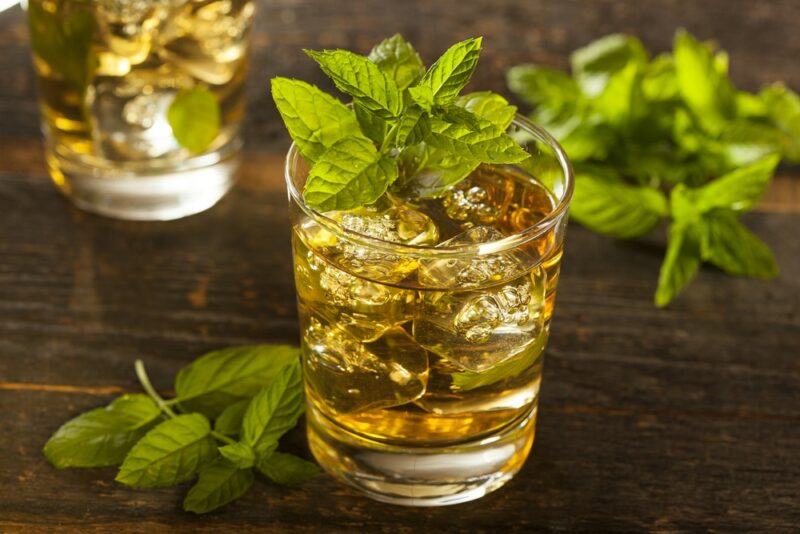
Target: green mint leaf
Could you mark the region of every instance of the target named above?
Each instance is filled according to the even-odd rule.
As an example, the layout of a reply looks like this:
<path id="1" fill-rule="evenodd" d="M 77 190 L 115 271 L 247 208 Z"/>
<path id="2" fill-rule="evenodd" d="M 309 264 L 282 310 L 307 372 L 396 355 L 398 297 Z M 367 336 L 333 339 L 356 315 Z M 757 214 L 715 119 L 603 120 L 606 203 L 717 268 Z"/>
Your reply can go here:
<path id="1" fill-rule="evenodd" d="M 647 63 L 648 57 L 647 53 L 640 41 L 633 37 L 621 34 L 612 34 L 597 40 L 582 48 L 578 49 L 571 54 L 570 60 L 573 74 L 580 85 L 584 93 L 590 96 L 596 96 L 603 92 L 611 77 L 616 73 L 633 64 L 642 66 Z"/>
<path id="2" fill-rule="evenodd" d="M 530 64 L 523 64 L 511 68 L 506 75 L 507 83 L 512 92 L 529 104 L 535 106 L 543 105 L 556 110 L 564 103 L 574 103 L 583 97 L 576 82 L 567 74 L 558 70 Z"/>
<path id="3" fill-rule="evenodd" d="M 661 266 L 657 290 L 655 296 L 655 302 L 657 306 L 664 307 L 693 279 L 697 272 L 701 261 L 700 238 L 700 232 L 696 226 L 688 224 L 674 223 L 670 226 L 668 238 L 668 246 L 665 258 Z"/>
<path id="4" fill-rule="evenodd" d="M 397 164 L 394 159 L 380 154 L 370 140 L 358 137 L 343 138 L 329 148 L 314 164 L 309 174 L 303 193 L 304 199 L 309 206 L 319 211 L 340 210 L 350 209 L 374 202 L 380 197 L 397 177 Z"/>
<path id="5" fill-rule="evenodd" d="M 135 444 L 126 457 L 115 480 L 126 485 L 136 487 L 165 487 L 179 484 L 191 478 L 203 464 L 217 456 L 217 449 L 211 434 L 211 427 L 206 417 L 197 413 L 176 416 L 161 423 L 150 431 Z"/>
<path id="6" fill-rule="evenodd" d="M 787 134 L 789 141 L 783 148 L 783 154 L 786 159 L 794 163 L 800 162 L 800 96 L 781 83 L 776 83 L 763 90 L 759 96 L 764 105 L 766 113 L 774 125 L 781 129 Z"/>
<path id="7" fill-rule="evenodd" d="M 279 375 L 275 377 L 271 384 L 260 391 L 252 400 L 245 414 L 243 422 L 241 440 L 253 448 L 258 455 L 262 455 L 274 449 L 280 436 L 295 426 L 297 421 L 304 409 L 304 402 L 301 369 L 299 361 L 294 361 L 283 369 Z"/>
<path id="8" fill-rule="evenodd" d="M 780 153 L 787 145 L 791 143 L 791 139 L 782 131 L 776 127 L 766 123 L 738 120 L 726 123 L 721 132 L 719 140 L 715 145 L 720 153 L 725 159 L 729 167 L 736 168 L 749 165 L 771 154 Z"/>
<path id="9" fill-rule="evenodd" d="M 169 107 L 166 116 L 175 138 L 179 144 L 193 153 L 199 153 L 207 149 L 216 138 L 219 132 L 221 124 L 220 108 L 213 93 L 208 88 L 197 87 L 190 89 L 186 89 L 179 92 Z"/>
<path id="10" fill-rule="evenodd" d="M 570 209 L 570 216 L 589 229 L 617 238 L 632 238 L 646 234 L 657 224 L 660 219 L 668 214 L 668 206 L 666 197 L 662 192 L 648 187 L 630 185 L 618 180 L 584 171 L 576 174 L 576 186 Z"/>
<path id="11" fill-rule="evenodd" d="M 233 347 L 212 352 L 202 356 L 181 370 L 176 377 L 175 386 L 176 395 L 181 407 L 185 410 L 199 411 L 212 418 L 216 417 L 229 405 L 251 397 L 267 384 L 288 364 L 299 359 L 299 349 L 286 345 L 258 345 L 254 346 Z"/>
<path id="12" fill-rule="evenodd" d="M 678 99 L 680 95 L 674 60 L 671 54 L 661 54 L 648 64 L 644 68 L 642 79 L 642 91 L 646 100 L 652 102 L 660 102 L 673 101 Z"/>
<path id="13" fill-rule="evenodd" d="M 697 189 L 687 187 L 685 184 L 677 184 L 670 192 L 670 213 L 673 219 L 678 223 L 693 224 L 698 223 L 702 214 L 699 201 L 700 193 Z"/>
<path id="14" fill-rule="evenodd" d="M 488 91 L 470 93 L 460 96 L 456 101 L 456 105 L 460 106 L 477 116 L 490 122 L 502 131 L 506 131 L 516 115 L 517 109 L 515 106 L 509 104 L 507 100 L 498 94 Z"/>
<path id="15" fill-rule="evenodd" d="M 219 448 L 219 453 L 232 464 L 241 469 L 247 469 L 254 466 L 256 459 L 255 452 L 248 444 L 241 442 L 224 446 Z"/>
<path id="16" fill-rule="evenodd" d="M 408 93 L 414 103 L 427 112 L 431 112 L 435 104 L 434 93 L 432 89 L 428 86 L 415 86 L 408 89 Z"/>
<path id="17" fill-rule="evenodd" d="M 420 57 L 414 48 L 399 33 L 386 39 L 374 47 L 368 57 L 373 62 L 395 82 L 401 92 L 419 80 L 425 74 L 425 67 Z"/>
<path id="18" fill-rule="evenodd" d="M 735 117 L 735 94 L 727 76 L 727 65 L 722 56 L 714 57 L 709 47 L 699 42 L 686 31 L 680 30 L 676 33 L 674 45 L 674 54 L 678 84 L 684 101 L 696 116 L 710 132 L 718 132 L 726 121 Z"/>
<path id="19" fill-rule="evenodd" d="M 359 124 L 354 113 L 338 100 L 315 87 L 303 81 L 284 78 L 274 78 L 271 82 L 272 96 L 290 135 L 304 158 L 313 163 L 331 146 L 345 137 L 360 135 Z"/>
<path id="20" fill-rule="evenodd" d="M 54 5 L 54 11 L 45 8 L 42 2 L 30 2 L 27 6 L 31 45 L 36 56 L 47 64 L 50 69 L 59 74 L 78 91 L 84 93 L 93 69 L 91 46 L 95 27 L 92 7 L 89 2 L 58 3 Z"/>
<path id="21" fill-rule="evenodd" d="M 222 411 L 214 423 L 214 430 L 228 436 L 238 436 L 241 430 L 242 422 L 245 412 L 251 399 L 244 399 L 228 406 Z"/>
<path id="22" fill-rule="evenodd" d="M 403 185 L 416 196 L 422 198 L 435 198 L 443 195 L 451 187 L 464 179 L 479 166 L 480 162 L 475 160 L 447 154 L 437 150 L 429 151 L 421 167 L 413 173 L 413 180 Z"/>
<path id="23" fill-rule="evenodd" d="M 729 274 L 767 279 L 777 277 L 778 271 L 774 256 L 768 246 L 756 236 L 744 227 L 737 219 L 737 214 L 729 210 L 715 210 L 703 216 L 702 253 L 703 259 L 715 265 Z"/>
<path id="24" fill-rule="evenodd" d="M 736 103 L 735 105 L 738 118 L 755 119 L 760 120 L 768 117 L 768 109 L 763 94 L 771 89 L 767 88 L 759 95 L 752 94 L 744 91 L 737 91 L 735 97 Z"/>
<path id="25" fill-rule="evenodd" d="M 353 108 L 362 132 L 368 138 L 378 145 L 383 143 L 388 130 L 389 124 L 387 121 L 379 117 L 359 103 L 354 103 Z"/>
<path id="26" fill-rule="evenodd" d="M 525 159 L 529 155 L 511 137 L 504 133 L 490 122 L 485 120 L 480 120 L 480 128 L 476 131 L 462 125 L 448 123 L 432 116 L 430 134 L 425 140 L 431 146 L 466 159 L 489 163 L 517 163 Z"/>
<path id="27" fill-rule="evenodd" d="M 641 67 L 635 63 L 631 63 L 608 77 L 604 90 L 596 97 L 595 104 L 597 110 L 611 125 L 623 125 L 643 115 L 644 100 L 641 85 Z"/>
<path id="28" fill-rule="evenodd" d="M 362 106 L 381 118 L 386 119 L 391 119 L 399 116 L 403 105 L 402 96 L 395 81 L 384 73 L 377 65 L 365 57 L 346 50 L 332 50 L 314 51 L 306 50 L 305 52 L 320 65 L 321 69 L 331 78 L 338 89 L 354 97 Z"/>
<path id="29" fill-rule="evenodd" d="M 535 363 L 541 355 L 546 345 L 550 333 L 546 331 L 537 338 L 534 343 L 519 355 L 494 366 L 483 372 L 463 371 L 452 374 L 453 386 L 458 390 L 467 391 L 497 383 L 507 378 L 519 376 Z"/>
<path id="30" fill-rule="evenodd" d="M 426 89 L 426 101 L 429 95 L 432 104 L 439 105 L 445 105 L 453 102 L 469 81 L 476 67 L 481 49 L 482 37 L 468 39 L 452 46 L 430 67 L 416 87 Z M 416 99 L 421 91 L 411 87 L 410 92 L 412 96 L 423 109 L 430 109 Z"/>
<path id="31" fill-rule="evenodd" d="M 276 484 L 291 486 L 299 485 L 309 480 L 318 476 L 323 472 L 317 464 L 310 462 L 291 454 L 278 452 L 274 452 L 260 461 L 257 465 L 258 470 Z"/>
<path id="32" fill-rule="evenodd" d="M 397 126 L 397 131 L 395 139 L 397 146 L 414 145 L 422 142 L 429 133 L 430 129 L 430 123 L 428 115 L 423 109 L 416 105 L 411 105 L 406 108 L 401 116 Z"/>
<path id="33" fill-rule="evenodd" d="M 773 155 L 764 158 L 748 166 L 737 169 L 710 182 L 698 190 L 697 207 L 703 212 L 718 208 L 725 208 L 737 211 L 746 211 L 752 208 L 762 196 L 772 177 L 780 156 Z"/>
<path id="34" fill-rule="evenodd" d="M 203 467 L 200 471 L 198 480 L 188 493 L 183 504 L 184 510 L 198 514 L 206 513 L 225 505 L 239 498 L 248 491 L 254 480 L 252 469 L 242 469 L 237 467 L 225 458 L 218 458 L 213 462 Z"/>
<path id="35" fill-rule="evenodd" d="M 479 131 L 481 126 L 479 117 L 464 108 L 457 105 L 452 104 L 446 106 L 438 107 L 434 109 L 435 116 L 445 121 L 450 123 L 464 126 L 473 131 Z"/>
<path id="36" fill-rule="evenodd" d="M 62 425 L 47 442 L 43 452 L 52 465 L 57 468 L 76 467 L 94 467 L 118 465 L 122 463 L 127 453 L 142 436 L 160 420 L 161 412 L 153 400 L 142 394 L 133 394 L 120 396 L 104 408 L 98 408 L 82 414 Z"/>

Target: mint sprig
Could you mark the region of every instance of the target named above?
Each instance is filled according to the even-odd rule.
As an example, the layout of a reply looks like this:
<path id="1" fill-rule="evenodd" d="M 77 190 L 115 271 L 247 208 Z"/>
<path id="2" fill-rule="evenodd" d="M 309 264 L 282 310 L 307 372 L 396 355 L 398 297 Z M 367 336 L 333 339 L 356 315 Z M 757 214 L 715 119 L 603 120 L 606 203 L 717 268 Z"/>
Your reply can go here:
<path id="1" fill-rule="evenodd" d="M 107 407 L 91 410 L 65 423 L 44 446 L 45 457 L 56 467 L 95 467 L 120 465 L 116 481 L 129 486 L 141 488 L 174 486 L 197 477 L 184 502 L 184 510 L 203 514 L 235 500 L 249 490 L 256 469 L 277 484 L 296 485 L 322 472 L 315 464 L 287 453 L 277 452 L 279 437 L 295 426 L 304 408 L 303 391 L 298 349 L 281 344 L 226 348 L 206 354 L 182 369 L 176 379 L 176 398 L 166 400 L 159 395 L 150 383 L 141 361 L 136 361 L 136 373 L 146 393 L 124 395 L 111 402 Z M 211 418 L 217 418 L 212 428 Z"/>
<path id="2" fill-rule="evenodd" d="M 305 51 L 332 80 L 339 90 L 354 99 L 349 107 L 305 82 L 278 78 L 272 80 L 273 98 L 291 136 L 303 156 L 312 165 L 303 193 L 306 204 L 320 211 L 352 209 L 373 203 L 389 190 L 436 196 L 463 179 L 482 162 L 501 163 L 518 163 L 528 156 L 505 131 L 517 110 L 501 97 L 488 92 L 476 93 L 466 99 L 458 97 L 475 70 L 481 49 L 482 38 L 468 39 L 451 46 L 427 71 L 415 49 L 398 34 L 376 45 L 367 57 L 344 50 Z"/>
<path id="3" fill-rule="evenodd" d="M 576 172 L 576 187 L 570 211 L 572 218 L 590 229 L 617 238 L 635 238 L 647 234 L 663 220 L 669 220 L 667 253 L 661 268 L 655 300 L 660 307 L 669 303 L 694 277 L 702 261 L 713 264 L 730 274 L 767 278 L 777 275 L 777 267 L 768 247 L 738 222 L 738 215 L 753 208 L 771 180 L 779 159 L 800 162 L 800 97 L 779 82 L 754 95 L 735 88 L 728 77 L 728 55 L 680 30 L 675 37 L 673 52 L 651 58 L 637 38 L 619 34 L 609 35 L 574 52 L 571 57 L 572 75 L 538 65 L 519 65 L 507 72 L 509 89 L 534 108 L 531 116 L 557 137 L 572 161 Z"/>

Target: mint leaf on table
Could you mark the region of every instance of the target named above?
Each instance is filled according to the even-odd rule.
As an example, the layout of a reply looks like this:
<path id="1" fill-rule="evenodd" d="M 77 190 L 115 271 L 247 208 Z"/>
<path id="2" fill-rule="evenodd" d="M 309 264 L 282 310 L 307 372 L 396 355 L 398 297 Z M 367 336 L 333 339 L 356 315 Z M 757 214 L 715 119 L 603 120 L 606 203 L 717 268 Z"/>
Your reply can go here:
<path id="1" fill-rule="evenodd" d="M 373 47 L 368 57 L 372 61 L 395 82 L 400 92 L 418 81 L 425 74 L 425 67 L 419 55 L 410 43 L 406 41 L 400 34 L 396 34 Z"/>
<path id="2" fill-rule="evenodd" d="M 397 178 L 397 163 L 392 159 L 379 153 L 372 142 L 362 137 L 349 137 L 341 140 L 330 147 L 314 164 L 309 174 L 303 193 L 305 201 L 313 208 L 322 211 L 350 209 L 375 202 Z"/>
<path id="3" fill-rule="evenodd" d="M 774 257 L 768 246 L 743 226 L 737 219 L 737 215 L 729 210 L 714 210 L 703 217 L 702 252 L 703 259 L 715 265 L 729 274 L 767 279 L 777 276 L 778 270 Z"/>
<path id="4" fill-rule="evenodd" d="M 765 112 L 772 122 L 788 136 L 788 142 L 783 148 L 783 156 L 789 161 L 795 163 L 800 162 L 800 96 L 781 83 L 776 83 L 764 89 L 759 96 L 759 100 L 763 103 Z"/>
<path id="5" fill-rule="evenodd" d="M 256 461 L 256 455 L 254 450 L 247 444 L 243 442 L 236 442 L 219 448 L 219 453 L 232 464 L 239 468 L 243 469 L 252 468 Z"/>
<path id="6" fill-rule="evenodd" d="M 239 401 L 229 405 L 221 412 L 214 422 L 214 430 L 228 436 L 238 436 L 240 432 L 244 415 L 250 402 L 250 398 Z"/>
<path id="7" fill-rule="evenodd" d="M 546 105 L 550 108 L 557 108 L 563 105 L 572 104 L 582 98 L 583 96 L 576 81 L 567 74 L 561 71 L 547 67 L 529 64 L 523 64 L 511 68 L 506 74 L 507 83 L 510 89 L 523 100 L 529 104 L 535 106 Z"/>
<path id="8" fill-rule="evenodd" d="M 323 471 L 314 463 L 310 462 L 291 454 L 276 451 L 262 459 L 257 465 L 258 470 L 272 481 L 277 484 L 288 486 L 293 486 L 301 484 L 320 475 Z"/>
<path id="9" fill-rule="evenodd" d="M 476 67 L 480 54 L 482 43 L 482 37 L 467 39 L 452 46 L 431 66 L 422 78 L 419 83 L 409 89 L 411 96 L 425 109 L 429 109 L 434 105 L 445 105 L 453 102 L 469 81 Z"/>
<path id="10" fill-rule="evenodd" d="M 194 476 L 200 466 L 217 455 L 217 449 L 211 434 L 211 427 L 207 418 L 197 413 L 176 416 L 161 423 L 146 434 L 129 452 L 119 470 L 116 480 L 126 485 L 136 487 L 162 487 L 174 485 L 184 482 Z"/>
<path id="11" fill-rule="evenodd" d="M 700 231 L 696 226 L 686 223 L 673 223 L 670 227 L 668 235 L 668 245 L 666 255 L 660 269 L 658 287 L 655 296 L 655 302 L 657 306 L 662 307 L 668 304 L 695 276 L 701 263 L 700 236 Z"/>
<path id="12" fill-rule="evenodd" d="M 668 202 L 663 193 L 657 190 L 642 186 L 630 185 L 616 179 L 579 171 L 576 175 L 576 187 L 571 206 L 571 215 L 582 224 L 594 231 L 618 238 L 629 238 L 643 235 L 650 231 L 668 212 Z"/>
<path id="13" fill-rule="evenodd" d="M 298 419 L 304 410 L 304 400 L 302 388 L 302 378 L 299 360 L 284 367 L 269 385 L 260 391 L 252 400 L 245 414 L 242 427 L 241 440 L 250 446 L 258 455 L 262 455 L 273 450 L 280 436 L 295 426 Z"/>
<path id="14" fill-rule="evenodd" d="M 597 96 L 603 92 L 614 74 L 630 66 L 643 65 L 647 63 L 648 55 L 640 41 L 633 37 L 621 34 L 611 34 L 595 41 L 589 45 L 572 52 L 570 59 L 573 74 L 585 93 L 590 96 Z"/>
<path id="15" fill-rule="evenodd" d="M 53 466 L 58 468 L 75 467 L 94 467 L 118 465 L 123 461 L 127 453 L 141 437 L 161 419 L 161 411 L 152 399 L 141 393 L 120 396 L 105 407 L 95 409 L 80 415 L 61 426 L 45 445 L 44 454 Z"/>
<path id="16" fill-rule="evenodd" d="M 215 461 L 205 466 L 200 470 L 198 479 L 185 498 L 183 505 L 184 510 L 200 514 L 212 511 L 239 498 L 248 491 L 254 480 L 252 469 L 243 469 L 238 467 L 225 458 L 217 458 Z"/>
<path id="17" fill-rule="evenodd" d="M 256 345 L 254 346 L 233 347 L 212 352 L 202 356 L 181 370 L 176 377 L 175 389 L 179 405 L 185 409 L 198 411 L 212 418 L 216 417 L 231 404 L 253 396 L 264 386 L 270 383 L 279 372 L 288 364 L 299 359 L 299 349 L 286 345 Z"/>
<path id="18" fill-rule="evenodd" d="M 302 155 L 312 163 L 318 159 L 328 148 L 341 139 L 360 134 L 359 126 L 354 113 L 338 100 L 306 82 L 285 78 L 274 78 L 271 82 L 272 96 L 287 128 Z"/>
<path id="19" fill-rule="evenodd" d="M 208 88 L 196 87 L 180 91 L 168 108 L 166 116 L 175 138 L 179 144 L 193 153 L 200 153 L 210 146 L 219 133 L 221 122 L 220 108 L 213 93 Z"/>
<path id="20" fill-rule="evenodd" d="M 317 51 L 305 50 L 306 54 L 316 61 L 327 75 L 332 79 L 339 90 L 354 97 L 356 101 L 369 111 L 384 119 L 397 118 L 402 108 L 402 96 L 396 83 L 374 63 L 367 58 L 346 50 L 329 50 Z"/>
<path id="21" fill-rule="evenodd" d="M 746 211 L 754 207 L 767 188 L 779 160 L 779 156 L 773 155 L 764 158 L 746 167 L 739 168 L 712 181 L 698 190 L 697 207 L 702 211 L 706 211 L 716 208 L 727 208 L 737 211 Z"/>

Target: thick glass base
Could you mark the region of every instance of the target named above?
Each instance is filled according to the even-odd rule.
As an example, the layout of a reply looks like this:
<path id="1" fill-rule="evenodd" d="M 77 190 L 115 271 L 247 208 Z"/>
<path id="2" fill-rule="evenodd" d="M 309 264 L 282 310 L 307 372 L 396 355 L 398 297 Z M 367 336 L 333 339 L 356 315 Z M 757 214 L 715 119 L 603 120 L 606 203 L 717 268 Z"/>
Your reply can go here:
<path id="1" fill-rule="evenodd" d="M 440 506 L 461 503 L 477 499 L 500 487 L 512 478 L 525 462 L 534 440 L 536 416 L 536 407 L 511 424 L 496 433 L 471 442 L 465 442 L 447 446 L 419 447 L 391 445 L 364 438 L 340 427 L 309 405 L 307 412 L 307 427 L 310 448 L 316 459 L 327 472 L 376 500 L 393 504 L 412 506 Z"/>
<path id="2" fill-rule="evenodd" d="M 216 151 L 174 162 L 120 162 L 83 160 L 72 157 L 66 157 L 51 149 L 47 148 L 47 159 L 50 176 L 61 191 L 83 210 L 118 219 L 148 221 L 177 219 L 204 211 L 218 202 L 234 184 L 236 171 L 239 167 L 241 141 L 235 138 Z"/>

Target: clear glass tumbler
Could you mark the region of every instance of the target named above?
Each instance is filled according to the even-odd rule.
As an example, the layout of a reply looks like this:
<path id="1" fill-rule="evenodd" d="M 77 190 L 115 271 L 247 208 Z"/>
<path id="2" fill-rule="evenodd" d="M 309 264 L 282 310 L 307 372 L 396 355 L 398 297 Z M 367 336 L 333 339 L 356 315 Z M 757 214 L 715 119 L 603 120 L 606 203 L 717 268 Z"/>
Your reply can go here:
<path id="1" fill-rule="evenodd" d="M 240 128 L 245 106 L 244 84 L 249 52 L 249 35 L 255 8 L 254 0 L 28 0 L 27 6 L 34 67 L 38 78 L 39 98 L 49 172 L 57 187 L 83 209 L 112 217 L 140 220 L 168 220 L 196 213 L 214 205 L 232 186 L 241 145 Z"/>
<path id="2" fill-rule="evenodd" d="M 301 192 L 310 169 L 293 146 L 287 155 L 286 176 L 289 195 L 307 408 L 307 431 L 311 450 L 324 470 L 378 500 L 398 504 L 432 506 L 474 500 L 506 483 L 522 466 L 533 443 L 543 359 L 553 308 L 573 178 L 567 157 L 551 136 L 522 117 L 517 117 L 508 130 L 531 155 L 522 165 L 481 165 L 463 182 L 438 199 L 413 200 L 390 197 L 370 207 L 344 212 L 317 213 L 304 203 Z M 398 235 L 415 244 L 400 244 L 391 238 Z"/>

